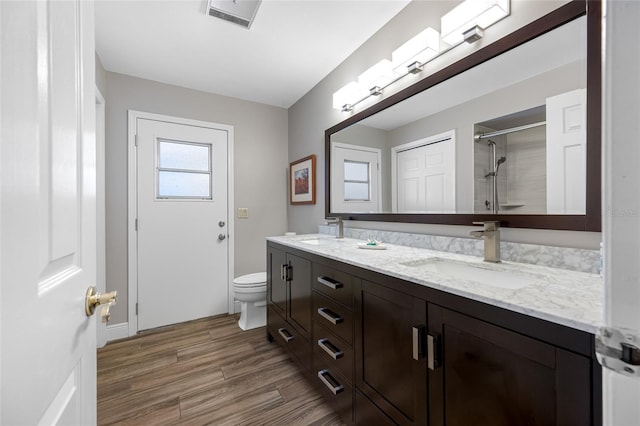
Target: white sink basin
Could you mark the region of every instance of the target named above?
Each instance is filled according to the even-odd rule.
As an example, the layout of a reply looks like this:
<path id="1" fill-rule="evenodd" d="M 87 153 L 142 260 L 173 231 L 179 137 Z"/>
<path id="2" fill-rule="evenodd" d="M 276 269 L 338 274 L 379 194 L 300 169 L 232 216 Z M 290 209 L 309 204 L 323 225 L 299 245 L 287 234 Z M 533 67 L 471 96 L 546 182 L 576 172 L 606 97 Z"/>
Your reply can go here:
<path id="1" fill-rule="evenodd" d="M 486 285 L 508 289 L 519 289 L 535 283 L 543 282 L 544 277 L 507 268 L 499 264 L 479 263 L 475 263 L 438 258 L 430 258 L 404 262 L 401 263 L 402 265 L 423 270 L 435 274 L 443 275 L 449 278 L 473 282 L 483 285 Z"/>
<path id="2" fill-rule="evenodd" d="M 315 238 L 311 239 L 307 239 L 299 240 L 299 242 L 311 245 L 322 245 L 329 244 L 341 241 L 340 239 L 332 238 Z"/>

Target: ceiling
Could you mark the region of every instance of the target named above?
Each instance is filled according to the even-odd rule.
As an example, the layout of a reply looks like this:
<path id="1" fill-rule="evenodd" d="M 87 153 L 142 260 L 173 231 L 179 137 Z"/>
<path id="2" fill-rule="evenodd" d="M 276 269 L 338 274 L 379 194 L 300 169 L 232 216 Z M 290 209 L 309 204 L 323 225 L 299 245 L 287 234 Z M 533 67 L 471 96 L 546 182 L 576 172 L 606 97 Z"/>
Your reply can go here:
<path id="1" fill-rule="evenodd" d="M 410 0 L 263 0 L 250 29 L 209 16 L 205 13 L 207 0 L 97 0 L 95 4 L 96 34 L 96 50 L 106 70 L 165 83 L 241 99 L 287 108 L 303 96 L 410 2 Z"/>

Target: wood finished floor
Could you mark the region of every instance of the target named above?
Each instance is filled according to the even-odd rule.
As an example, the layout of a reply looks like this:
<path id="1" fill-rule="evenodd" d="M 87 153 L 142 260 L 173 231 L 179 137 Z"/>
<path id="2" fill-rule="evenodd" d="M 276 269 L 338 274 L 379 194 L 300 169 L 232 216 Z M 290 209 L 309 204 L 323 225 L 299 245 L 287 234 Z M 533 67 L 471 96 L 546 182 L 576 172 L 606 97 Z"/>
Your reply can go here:
<path id="1" fill-rule="evenodd" d="M 267 342 L 265 327 L 243 332 L 237 325 L 237 315 L 208 318 L 159 329 L 127 339 L 109 343 L 98 351 L 98 424 L 147 425 L 343 425 L 338 417 L 299 372 L 294 363 L 278 345 Z"/>

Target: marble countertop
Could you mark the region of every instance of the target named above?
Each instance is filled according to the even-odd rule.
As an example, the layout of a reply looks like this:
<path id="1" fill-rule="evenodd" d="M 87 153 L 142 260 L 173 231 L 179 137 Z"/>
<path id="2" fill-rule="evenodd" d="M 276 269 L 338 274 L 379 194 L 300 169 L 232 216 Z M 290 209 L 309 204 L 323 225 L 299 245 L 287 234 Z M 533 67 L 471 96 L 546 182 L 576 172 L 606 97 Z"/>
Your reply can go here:
<path id="1" fill-rule="evenodd" d="M 595 334 L 603 324 L 604 312 L 604 282 L 600 275 L 520 263 L 506 262 L 490 264 L 477 257 L 383 243 L 387 250 L 362 250 L 357 246 L 367 242 L 349 238 L 339 239 L 323 234 L 269 237 L 267 240 L 408 281 L 556 323 Z M 449 263 L 456 263 L 492 271 L 504 272 L 528 279 L 529 283 L 522 288 L 514 289 L 498 285 L 481 284 L 449 273 L 436 272 L 420 266 L 432 262 L 435 257 Z"/>

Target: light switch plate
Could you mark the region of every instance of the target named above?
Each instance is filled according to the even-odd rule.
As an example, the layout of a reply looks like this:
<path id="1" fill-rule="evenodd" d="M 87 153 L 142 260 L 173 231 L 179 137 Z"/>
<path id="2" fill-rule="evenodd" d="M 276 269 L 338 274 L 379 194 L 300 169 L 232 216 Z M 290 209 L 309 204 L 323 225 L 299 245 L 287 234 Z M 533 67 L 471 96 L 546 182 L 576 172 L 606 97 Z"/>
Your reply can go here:
<path id="1" fill-rule="evenodd" d="M 240 219 L 247 219 L 249 216 L 249 209 L 247 208 L 237 208 L 237 218 Z"/>

